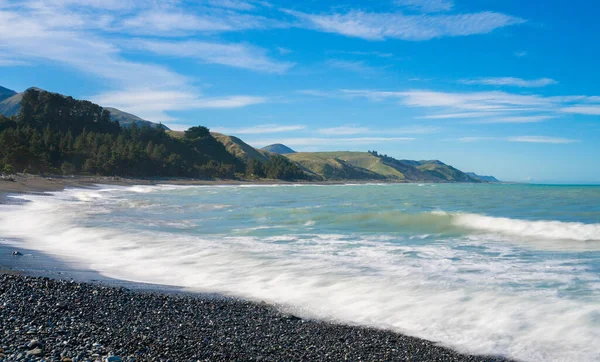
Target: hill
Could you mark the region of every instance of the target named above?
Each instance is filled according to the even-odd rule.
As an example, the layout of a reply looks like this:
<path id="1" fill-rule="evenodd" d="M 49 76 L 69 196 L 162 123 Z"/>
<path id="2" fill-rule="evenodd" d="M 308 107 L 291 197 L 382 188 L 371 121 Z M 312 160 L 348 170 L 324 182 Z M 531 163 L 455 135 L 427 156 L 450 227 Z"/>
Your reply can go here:
<path id="1" fill-rule="evenodd" d="M 481 182 L 458 170 L 440 161 L 421 161 L 399 160 L 372 152 L 317 152 L 315 153 L 298 153 L 285 155 L 290 159 L 309 171 L 317 175 L 323 180 L 381 180 L 411 182 Z"/>
<path id="2" fill-rule="evenodd" d="M 266 162 L 269 158 L 268 153 L 260 150 L 258 150 L 247 144 L 240 139 L 236 137 L 213 132 L 210 134 L 218 141 L 224 145 L 228 152 L 232 154 L 237 158 L 244 162 L 247 162 L 251 160 L 256 160 L 262 162 Z"/>
<path id="3" fill-rule="evenodd" d="M 467 172 L 467 176 L 468 175 L 473 178 L 477 179 L 483 182 L 493 183 L 497 183 L 502 182 L 493 176 L 485 176 L 479 175 L 475 173 L 471 172 Z"/>
<path id="4" fill-rule="evenodd" d="M 17 116 L 21 110 L 21 102 L 25 93 L 25 92 L 18 93 L 9 89 L 0 86 L 0 115 L 7 117 Z M 153 128 L 162 127 L 168 131 L 168 127 L 145 120 L 139 117 L 112 107 L 103 107 L 110 113 L 110 117 L 113 121 L 117 121 L 124 127 L 129 127 L 134 123 L 139 126 L 148 125 Z M 34 87 L 28 89 L 36 90 L 40 92 L 48 92 L 42 89 Z M 69 97 L 56 93 L 52 93 L 60 95 L 63 97 Z"/>
<path id="5" fill-rule="evenodd" d="M 166 130 L 169 130 L 169 128 L 161 124 L 159 124 L 145 120 L 139 117 L 112 107 L 104 107 L 105 110 L 109 111 L 111 119 L 119 122 L 121 126 L 126 127 L 130 127 L 134 122 L 137 126 L 142 127 L 143 125 L 147 125 L 152 128 L 156 128 L 161 127 Z"/>
<path id="6" fill-rule="evenodd" d="M 284 155 L 296 153 L 294 150 L 282 144 L 273 144 L 262 148 L 261 150 L 282 155 Z"/>

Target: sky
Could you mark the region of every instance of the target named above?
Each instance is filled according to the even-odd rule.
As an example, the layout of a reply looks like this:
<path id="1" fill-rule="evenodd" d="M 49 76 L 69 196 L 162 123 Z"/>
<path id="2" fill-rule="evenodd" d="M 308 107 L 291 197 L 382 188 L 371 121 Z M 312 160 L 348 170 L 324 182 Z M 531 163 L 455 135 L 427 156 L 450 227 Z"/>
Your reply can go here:
<path id="1" fill-rule="evenodd" d="M 600 22 L 596 21 L 600 5 L 588 0 L 368 0 L 357 1 L 153 0 L 0 0 L 0 85 L 20 92 L 33 86 L 120 109 L 180 131 L 196 124 L 239 137 L 256 148 L 279 142 L 300 151 L 377 151 L 399 159 L 439 159 L 462 170 L 519 182 L 600 183 L 600 74 L 598 70 Z"/>

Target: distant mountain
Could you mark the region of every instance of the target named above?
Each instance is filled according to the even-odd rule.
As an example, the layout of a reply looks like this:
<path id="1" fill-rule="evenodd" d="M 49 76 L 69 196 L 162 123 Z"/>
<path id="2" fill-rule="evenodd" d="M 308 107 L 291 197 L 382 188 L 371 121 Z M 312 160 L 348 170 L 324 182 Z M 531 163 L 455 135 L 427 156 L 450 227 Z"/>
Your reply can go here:
<path id="1" fill-rule="evenodd" d="M 4 101 L 4 100 L 13 96 L 17 94 L 18 93 L 14 91 L 0 86 L 0 102 Z"/>
<path id="2" fill-rule="evenodd" d="M 273 144 L 262 148 L 262 150 L 269 152 L 283 155 L 297 153 L 294 150 L 282 144 Z"/>
<path id="3" fill-rule="evenodd" d="M 472 172 L 467 172 L 467 176 L 468 175 L 483 182 L 493 183 L 497 183 L 502 182 L 493 176 L 484 176 L 476 174 Z"/>
<path id="4" fill-rule="evenodd" d="M 285 155 L 291 160 L 297 163 L 310 173 L 318 175 L 323 180 L 380 180 L 414 182 L 481 182 L 459 170 L 440 161 L 423 161 L 399 160 L 372 152 L 316 152 L 312 153 L 297 153 Z"/>
<path id="5" fill-rule="evenodd" d="M 161 127 L 166 130 L 170 129 L 164 125 L 151 122 L 129 113 L 120 110 L 115 108 L 109 107 L 104 107 L 104 109 L 110 112 L 111 118 L 114 121 L 118 121 L 122 127 L 130 127 L 134 122 L 138 126 L 148 125 L 153 128 Z"/>
<path id="6" fill-rule="evenodd" d="M 17 115 L 20 111 L 20 104 L 24 93 L 14 93 L 7 98 L 3 99 L 0 103 L 0 115 L 5 115 L 3 116 L 9 117 Z M 0 96 L 0 99 L 2 99 L 2 96 Z M 8 93 L 4 94 L 7 95 Z"/>

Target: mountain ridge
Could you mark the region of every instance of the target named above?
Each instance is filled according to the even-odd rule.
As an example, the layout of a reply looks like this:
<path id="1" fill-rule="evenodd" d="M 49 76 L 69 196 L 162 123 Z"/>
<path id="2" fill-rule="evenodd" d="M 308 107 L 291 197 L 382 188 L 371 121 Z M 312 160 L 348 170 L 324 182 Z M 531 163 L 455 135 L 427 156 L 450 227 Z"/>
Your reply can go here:
<path id="1" fill-rule="evenodd" d="M 158 143 L 144 143 L 137 145 L 137 152 L 133 148 L 125 155 L 119 156 L 142 174 L 152 176 L 153 169 L 144 170 L 138 167 L 141 161 L 147 165 L 165 158 L 166 163 L 159 164 L 163 173 L 190 174 L 190 164 L 204 175 L 219 175 L 234 178 L 238 177 L 263 178 L 322 181 L 377 181 L 400 182 L 497 182 L 493 177 L 465 173 L 439 160 L 403 160 L 379 154 L 375 151 L 361 152 L 342 151 L 338 152 L 298 152 L 280 143 L 267 146 L 261 149 L 254 148 L 237 137 L 211 132 L 205 127 L 193 127 L 184 132 L 172 131 L 163 126 L 111 107 L 102 107 L 87 101 L 79 101 L 65 95 L 50 92 L 37 88 L 30 88 L 25 92 L 19 93 L 0 87 L 0 94 L 7 98 L 0 102 L 0 114 L 11 116 L 19 114 L 22 101 L 28 104 L 29 114 L 18 118 L 0 120 L 5 128 L 19 128 L 19 123 L 32 123 L 39 131 L 46 121 L 62 125 L 64 132 L 70 128 L 85 132 L 86 124 L 89 132 L 116 132 L 130 128 L 132 124 L 149 126 L 156 131 L 163 131 L 164 135 L 149 133 Z M 57 168 L 61 162 L 67 163 L 66 169 L 70 169 L 69 163 L 74 162 L 76 170 L 98 170 L 90 159 L 85 166 L 72 155 L 74 145 L 65 134 L 56 135 L 65 138 L 65 154 L 70 160 L 56 161 L 52 167 Z M 78 109 L 61 115 L 56 109 L 48 108 L 44 102 L 53 102 L 60 107 L 73 107 Z M 88 110 L 93 110 L 95 117 L 103 118 L 104 125 L 95 131 L 90 129 L 99 127 L 94 118 L 85 118 Z M 123 134 L 131 139 L 136 139 L 138 132 L 130 130 Z M 44 97 L 33 94 L 24 99 L 24 93 L 29 92 L 49 93 Z M 199 150 L 199 159 L 193 160 L 188 157 Z M 11 165 L 16 161 L 5 158 L 4 165 Z M 146 154 L 145 158 L 132 162 L 141 154 Z M 103 169 L 102 174 L 111 173 L 111 169 Z M 166 153 L 165 145 L 171 148 L 170 155 Z M 38 165 L 41 170 L 48 166 L 42 163 Z M 202 139 L 201 143 L 193 144 L 195 139 Z M 178 162 L 187 157 L 187 164 Z M 34 164 L 39 161 L 32 158 L 30 162 Z M 209 154 L 221 155 L 216 159 Z M 123 127 L 115 126 L 115 120 Z M 31 142 L 37 142 L 31 134 Z M 79 139 L 78 148 L 84 142 Z M 168 163 L 178 167 L 164 166 Z M 37 132 L 31 129 L 25 132 Z M 109 165 L 103 160 L 102 165 Z"/>

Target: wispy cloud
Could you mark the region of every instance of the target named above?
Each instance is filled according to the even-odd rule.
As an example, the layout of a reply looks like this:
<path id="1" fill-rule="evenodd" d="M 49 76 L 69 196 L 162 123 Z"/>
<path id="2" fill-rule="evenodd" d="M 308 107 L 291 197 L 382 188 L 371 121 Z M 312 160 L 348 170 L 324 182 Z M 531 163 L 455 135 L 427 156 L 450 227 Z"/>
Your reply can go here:
<path id="1" fill-rule="evenodd" d="M 568 144 L 580 142 L 579 140 L 558 137 L 540 136 L 515 136 L 513 137 L 465 137 L 457 139 L 461 142 L 467 143 L 483 141 L 502 141 L 506 142 L 529 143 L 556 144 Z"/>
<path id="2" fill-rule="evenodd" d="M 515 124 L 524 123 L 537 123 L 556 118 L 556 116 L 540 115 L 536 115 L 534 116 L 528 116 L 506 117 L 498 117 L 484 118 L 476 120 L 466 122 L 466 123 L 477 124 L 500 124 L 511 123 Z"/>
<path id="3" fill-rule="evenodd" d="M 264 29 L 290 26 L 289 24 L 251 13 L 244 13 L 208 8 L 198 12 L 185 12 L 176 8 L 152 8 L 124 19 L 118 26 L 119 31 L 137 34 L 167 36 L 180 36 L 201 33 L 235 32 L 251 29 Z"/>
<path id="4" fill-rule="evenodd" d="M 121 2 L 88 0 L 81 3 L 68 0 L 61 0 L 53 2 L 28 2 L 24 7 L 0 9 L 0 51 L 15 59 L 26 59 L 30 62 L 49 62 L 69 67 L 102 82 L 114 90 L 91 96 L 93 100 L 103 105 L 116 107 L 154 121 L 170 121 L 169 111 L 206 108 L 235 108 L 266 102 L 267 98 L 247 95 L 228 95 L 217 97 L 202 94 L 194 89 L 189 78 L 164 66 L 137 61 L 127 60 L 122 49 L 123 42 L 99 30 L 115 31 L 112 12 L 146 9 L 148 3 L 135 0 Z M 231 66 L 244 66 L 250 69 L 272 68 L 282 70 L 281 64 L 272 61 L 259 49 L 215 44 L 225 50 L 215 50 L 207 55 L 207 61 L 219 62 L 219 55 L 228 54 L 236 60 L 231 60 Z M 81 9 L 81 5 L 101 9 L 104 15 Z M 208 52 L 208 47 L 200 49 Z"/>
<path id="5" fill-rule="evenodd" d="M 322 128 L 317 130 L 317 133 L 334 136 L 355 135 L 359 134 L 364 135 L 373 135 L 377 134 L 392 135 L 426 134 L 428 134 L 439 132 L 442 128 L 431 126 L 419 126 L 411 126 L 395 128 L 389 128 L 373 129 L 368 127 L 352 126 L 343 126 L 327 128 Z"/>
<path id="6" fill-rule="evenodd" d="M 471 123 L 529 123 L 540 122 L 568 114 L 593 115 L 600 115 L 600 97 L 580 95 L 576 96 L 545 96 L 533 94 L 518 94 L 501 91 L 481 92 L 443 92 L 426 90 L 385 91 L 364 89 L 342 89 L 333 91 L 304 90 L 299 93 L 318 97 L 348 99 L 363 98 L 376 102 L 391 101 L 407 107 L 420 108 L 431 113 L 416 117 L 423 119 L 472 119 Z"/>
<path id="7" fill-rule="evenodd" d="M 403 6 L 416 10 L 424 12 L 433 12 L 448 11 L 452 9 L 454 5 L 454 0 L 395 0 L 394 2 L 396 5 Z"/>
<path id="8" fill-rule="evenodd" d="M 499 138 L 491 137 L 463 137 L 458 139 L 459 142 L 467 143 L 483 141 L 496 140 Z"/>
<path id="9" fill-rule="evenodd" d="M 329 67 L 343 70 L 363 75 L 367 76 L 371 76 L 375 75 L 380 72 L 379 70 L 366 64 L 364 61 L 352 61 L 336 59 L 331 59 L 326 62 Z"/>
<path id="10" fill-rule="evenodd" d="M 232 9 L 239 10 L 251 10 L 255 9 L 255 5 L 250 2 L 246 1 L 234 0 L 208 0 L 209 4 L 219 7 Z"/>
<path id="11" fill-rule="evenodd" d="M 370 133 L 372 130 L 367 127 L 344 126 L 336 127 L 318 129 L 317 132 L 321 134 L 330 135 L 350 135 Z"/>
<path id="12" fill-rule="evenodd" d="M 491 112 L 464 112 L 462 113 L 454 113 L 434 114 L 421 117 L 419 118 L 426 119 L 458 119 L 471 118 L 492 117 L 497 116 L 503 113 Z"/>
<path id="13" fill-rule="evenodd" d="M 596 105 L 580 105 L 568 107 L 565 107 L 561 109 L 562 112 L 569 113 L 587 115 L 600 115 L 600 104 Z"/>
<path id="14" fill-rule="evenodd" d="M 508 138 L 508 141 L 513 142 L 536 143 L 564 144 L 567 144 L 579 142 L 580 141 L 572 139 L 555 137 L 537 136 L 520 136 Z"/>
<path id="15" fill-rule="evenodd" d="M 371 13 L 354 10 L 346 13 L 322 14 L 311 14 L 295 11 L 285 10 L 290 14 L 305 22 L 305 26 L 321 31 L 333 33 L 370 40 L 383 40 L 387 38 L 393 38 L 412 41 L 421 41 L 444 37 L 463 36 L 488 33 L 499 28 L 524 23 L 524 19 L 500 13 L 486 12 L 446 15 L 407 15 L 400 13 Z"/>
<path id="16" fill-rule="evenodd" d="M 390 53 L 375 51 L 343 51 L 340 50 L 336 51 L 329 51 L 329 53 L 342 54 L 354 55 L 361 56 L 373 56 L 381 58 L 389 58 L 394 56 L 394 54 Z"/>
<path id="17" fill-rule="evenodd" d="M 515 55 L 513 56 L 520 57 L 524 57 L 528 54 L 527 51 L 517 51 L 513 53 Z"/>
<path id="18" fill-rule="evenodd" d="M 137 89 L 126 89 L 128 90 L 108 92 L 91 97 L 93 101 L 100 104 L 124 110 L 135 114 L 145 119 L 153 121 L 169 121 L 174 119 L 165 112 L 174 111 L 196 109 L 203 109 L 238 108 L 263 103 L 268 100 L 262 97 L 244 96 L 203 97 L 193 92 L 167 90 Z"/>
<path id="19" fill-rule="evenodd" d="M 543 78 L 531 80 L 527 80 L 519 78 L 511 77 L 498 77 L 496 78 L 483 78 L 463 80 L 461 82 L 465 84 L 476 84 L 483 85 L 502 86 L 506 86 L 525 87 L 530 88 L 545 87 L 545 86 L 558 84 L 558 81 L 548 78 Z"/>
<path id="20" fill-rule="evenodd" d="M 213 129 L 216 132 L 227 134 L 266 134 L 279 133 L 299 131 L 303 130 L 307 127 L 303 125 L 287 125 L 268 124 L 264 125 L 257 125 L 249 127 L 237 128 L 229 128 L 217 127 Z"/>
<path id="21" fill-rule="evenodd" d="M 327 146 L 329 147 L 353 145 L 365 145 L 385 143 L 396 142 L 407 142 L 414 141 L 416 138 L 398 137 L 365 137 L 343 138 L 334 138 L 330 137 L 324 138 L 307 137 L 305 138 L 295 138 L 273 139 L 265 139 L 249 140 L 248 143 L 259 147 L 274 143 L 282 143 L 291 146 Z"/>
<path id="22" fill-rule="evenodd" d="M 203 62 L 253 70 L 270 73 L 284 73 L 295 65 L 289 62 L 280 62 L 267 57 L 267 50 L 244 44 L 229 44 L 195 41 L 174 42 L 141 40 L 137 39 L 130 44 L 139 49 L 141 49 L 165 56 L 192 58 Z"/>

